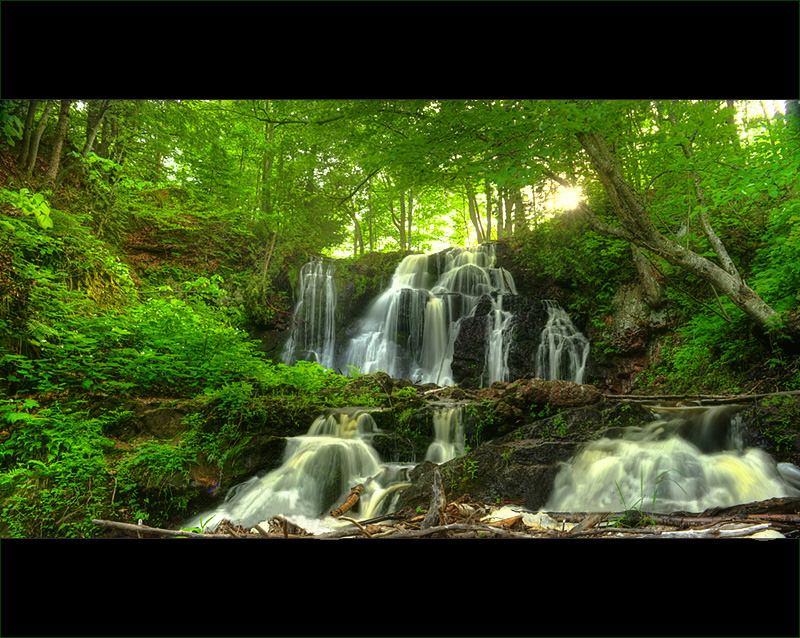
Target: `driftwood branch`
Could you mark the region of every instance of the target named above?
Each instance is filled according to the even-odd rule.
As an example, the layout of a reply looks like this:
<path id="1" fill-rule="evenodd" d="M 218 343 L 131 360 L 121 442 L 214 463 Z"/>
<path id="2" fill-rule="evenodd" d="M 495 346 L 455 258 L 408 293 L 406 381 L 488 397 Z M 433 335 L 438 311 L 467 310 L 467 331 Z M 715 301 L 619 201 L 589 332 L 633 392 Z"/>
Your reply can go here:
<path id="1" fill-rule="evenodd" d="M 352 489 L 342 505 L 331 512 L 330 516 L 337 518 L 341 517 L 344 513 L 348 511 L 357 504 L 363 491 L 363 485 L 359 484 Z M 346 520 L 352 520 L 351 518 Z"/>
<path id="2" fill-rule="evenodd" d="M 428 511 L 425 516 L 421 526 L 423 530 L 430 528 L 436 525 L 440 526 L 446 522 L 445 514 L 445 510 L 447 503 L 442 483 L 439 467 L 437 466 L 434 470 L 432 489 L 432 496 Z"/>
<path id="3" fill-rule="evenodd" d="M 372 535 L 358 522 L 354 519 L 342 516 L 341 515 L 341 520 L 347 521 L 357 526 L 361 533 L 368 538 L 372 538 Z"/>
<path id="4" fill-rule="evenodd" d="M 190 538 L 234 538 L 230 535 L 201 533 L 190 531 L 154 528 L 146 525 L 139 525 L 105 520 L 93 519 L 92 523 L 102 527 L 118 529 L 138 534 L 144 533 L 164 536 Z"/>

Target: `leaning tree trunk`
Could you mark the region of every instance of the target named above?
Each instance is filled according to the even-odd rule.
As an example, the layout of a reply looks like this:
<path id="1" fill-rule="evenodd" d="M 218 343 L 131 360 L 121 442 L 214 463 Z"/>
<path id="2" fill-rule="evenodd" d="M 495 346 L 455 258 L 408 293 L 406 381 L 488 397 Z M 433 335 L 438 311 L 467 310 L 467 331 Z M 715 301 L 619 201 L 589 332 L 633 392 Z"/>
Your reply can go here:
<path id="1" fill-rule="evenodd" d="M 663 305 L 663 288 L 657 279 L 652 265 L 644 255 L 642 249 L 631 243 L 632 259 L 639 275 L 642 286 L 644 299 L 647 305 L 653 310 L 659 310 Z"/>
<path id="2" fill-rule="evenodd" d="M 55 137 L 48 168 L 44 178 L 44 182 L 46 186 L 53 187 L 58 173 L 61 161 L 61 152 L 68 128 L 70 116 L 71 100 L 61 100 L 61 104 L 58 122 L 56 128 Z"/>
<path id="3" fill-rule="evenodd" d="M 779 319 L 778 313 L 767 304 L 750 288 L 739 274 L 704 215 L 700 217 L 703 227 L 715 251 L 723 263 L 722 267 L 661 234 L 655 227 L 645 206 L 625 179 L 602 136 L 596 132 L 578 132 L 576 137 L 589 157 L 621 224 L 617 226 L 602 222 L 586 204 L 582 204 L 581 208 L 596 231 L 602 234 L 623 239 L 664 259 L 669 263 L 688 272 L 713 285 L 724 294 L 758 326 L 766 331 L 776 327 Z M 794 332 L 794 328 L 790 326 L 789 331 Z"/>

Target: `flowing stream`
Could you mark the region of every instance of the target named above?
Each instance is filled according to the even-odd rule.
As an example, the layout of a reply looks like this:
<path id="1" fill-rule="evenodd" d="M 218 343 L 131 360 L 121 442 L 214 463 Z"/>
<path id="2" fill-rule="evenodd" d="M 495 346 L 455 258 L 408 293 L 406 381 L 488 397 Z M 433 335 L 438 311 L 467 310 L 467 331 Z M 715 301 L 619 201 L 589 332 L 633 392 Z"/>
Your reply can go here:
<path id="1" fill-rule="evenodd" d="M 381 433 L 371 415 L 372 408 L 354 408 L 332 410 L 316 418 L 305 435 L 288 438 L 282 466 L 262 476 L 256 476 L 231 488 L 219 508 L 201 514 L 186 523 L 185 527 L 202 527 L 211 532 L 224 520 L 250 529 L 262 522 L 265 529 L 270 518 L 279 515 L 311 533 L 330 531 L 347 523 L 329 515 L 331 511 L 340 506 L 357 484 L 363 488 L 358 504 L 345 515 L 362 520 L 392 512 L 401 490 L 408 486 L 408 474 L 415 464 L 387 462 L 381 459 L 371 443 L 373 437 Z M 462 417 L 463 406 L 436 406 L 433 413 L 435 436 L 425 457 L 441 463 L 464 453 Z"/>
<path id="2" fill-rule="evenodd" d="M 463 322 L 472 316 L 486 316 L 485 365 L 480 378 L 481 386 L 509 379 L 508 357 L 514 331 L 514 314 L 504 309 L 504 298 L 517 294 L 512 274 L 497 266 L 492 243 L 468 249 L 452 249 L 444 253 L 408 255 L 397 267 L 388 287 L 377 296 L 358 323 L 356 335 L 345 344 L 336 344 L 335 310 L 337 301 L 334 261 L 313 258 L 300 272 L 301 287 L 294 313 L 298 319 L 284 350 L 283 361 L 312 360 L 327 368 L 354 366 L 364 373 L 382 370 L 394 378 L 453 386 L 452 369 L 454 346 Z M 763 450 L 742 446 L 740 406 L 702 407 L 652 407 L 653 420 L 640 426 L 610 429 L 605 437 L 583 445 L 573 459 L 562 466 L 544 511 L 618 511 L 631 508 L 655 512 L 696 511 L 786 496 L 800 496 L 800 470 L 788 464 L 776 464 Z M 207 525 L 211 530 L 223 519 L 251 528 L 279 514 L 312 533 L 330 530 L 344 523 L 329 515 L 357 485 L 363 486 L 359 502 L 348 516 L 363 520 L 392 511 L 415 463 L 393 463 L 380 458 L 371 441 L 380 433 L 368 408 L 348 408 L 318 416 L 305 435 L 288 439 L 281 467 L 233 487 L 220 507 L 189 522 L 191 526 Z M 547 315 L 533 363 L 537 377 L 584 382 L 590 346 L 585 336 L 575 327 L 566 311 L 556 301 L 542 300 Z M 465 454 L 463 406 L 430 403 L 434 432 L 424 460 L 440 464 Z"/>
<path id="3" fill-rule="evenodd" d="M 800 496 L 800 482 L 788 464 L 776 464 L 768 454 L 757 448 L 743 448 L 741 436 L 740 406 L 653 408 L 654 420 L 641 426 L 630 426 L 610 432 L 609 436 L 586 444 L 570 463 L 564 465 L 556 478 L 553 491 L 544 509 L 548 511 L 619 511 L 631 508 L 662 513 L 679 511 L 700 512 L 712 507 L 724 507 L 779 497 Z"/>

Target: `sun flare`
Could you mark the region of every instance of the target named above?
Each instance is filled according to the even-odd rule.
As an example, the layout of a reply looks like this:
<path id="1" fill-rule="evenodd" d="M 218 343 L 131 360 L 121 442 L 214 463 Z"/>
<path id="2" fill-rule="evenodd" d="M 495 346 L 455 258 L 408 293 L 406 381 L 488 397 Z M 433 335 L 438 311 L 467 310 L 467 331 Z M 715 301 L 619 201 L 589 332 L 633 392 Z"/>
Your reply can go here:
<path id="1" fill-rule="evenodd" d="M 558 190 L 557 199 L 558 207 L 564 210 L 573 210 L 578 207 L 581 197 L 580 190 L 575 188 L 562 188 Z"/>

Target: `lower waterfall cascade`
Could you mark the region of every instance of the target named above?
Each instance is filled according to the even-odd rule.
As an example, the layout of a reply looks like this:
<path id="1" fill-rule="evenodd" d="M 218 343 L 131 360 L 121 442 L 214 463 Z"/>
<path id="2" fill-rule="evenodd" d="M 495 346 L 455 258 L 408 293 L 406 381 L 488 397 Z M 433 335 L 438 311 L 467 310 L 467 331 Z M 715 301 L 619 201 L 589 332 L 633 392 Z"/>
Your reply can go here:
<path id="1" fill-rule="evenodd" d="M 402 489 L 408 486 L 408 474 L 416 463 L 396 463 L 382 460 L 371 444 L 372 438 L 381 432 L 371 415 L 373 408 L 352 407 L 332 410 L 316 418 L 305 435 L 288 438 L 281 466 L 262 476 L 254 476 L 230 489 L 221 505 L 188 521 L 186 526 L 214 530 L 224 519 L 249 529 L 278 515 L 312 533 L 330 531 L 346 523 L 329 515 L 332 510 L 342 503 L 356 485 L 362 485 L 362 493 L 352 515 L 364 519 L 390 513 Z M 464 453 L 462 417 L 463 406 L 436 406 L 433 417 L 435 437 L 425 456 L 441 463 Z"/>
<path id="2" fill-rule="evenodd" d="M 425 460 L 440 464 L 444 463 L 454 458 L 461 456 L 466 453 L 463 418 L 463 407 L 449 407 L 435 406 L 433 412 L 434 441 L 430 445 L 426 453 Z"/>
<path id="3" fill-rule="evenodd" d="M 713 507 L 723 507 L 781 497 L 800 497 L 800 477 L 793 466 L 778 464 L 765 452 L 758 448 L 744 448 L 740 436 L 739 406 L 717 406 L 713 407 L 653 407 L 654 421 L 640 426 L 628 426 L 611 436 L 585 444 L 570 462 L 565 464 L 556 477 L 552 493 L 544 508 L 548 511 L 619 511 L 630 508 L 656 512 L 700 512 Z"/>

